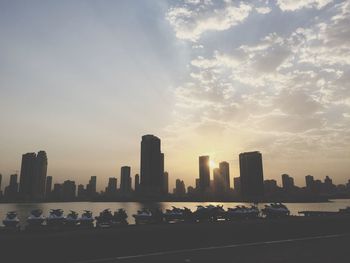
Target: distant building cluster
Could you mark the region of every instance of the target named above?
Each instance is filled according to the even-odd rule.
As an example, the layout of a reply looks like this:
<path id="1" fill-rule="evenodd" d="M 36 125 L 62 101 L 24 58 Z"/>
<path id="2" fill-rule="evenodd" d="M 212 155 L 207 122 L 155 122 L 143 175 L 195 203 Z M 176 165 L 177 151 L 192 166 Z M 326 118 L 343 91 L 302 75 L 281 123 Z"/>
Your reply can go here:
<path id="1" fill-rule="evenodd" d="M 81 184 L 76 185 L 75 181 L 67 180 L 62 183 L 53 183 L 53 176 L 47 176 L 48 160 L 45 150 L 37 153 L 27 153 L 22 155 L 21 169 L 19 179 L 17 174 L 10 175 L 9 184 L 1 191 L 2 176 L 0 173 L 0 200 L 6 202 L 27 201 L 25 202 L 48 201 L 100 201 L 108 200 L 112 201 L 123 200 L 163 200 L 204 201 L 208 200 L 219 201 L 252 201 L 256 202 L 267 201 L 316 201 L 325 198 L 345 198 L 350 197 L 350 180 L 345 185 L 334 185 L 332 179 L 328 176 L 322 181 L 310 175 L 305 176 L 305 187 L 299 187 L 295 185 L 294 178 L 287 174 L 281 174 L 282 186 L 278 186 L 277 181 L 272 179 L 264 180 L 262 155 L 259 151 L 239 153 L 239 164 L 240 176 L 232 178 L 233 186 L 231 188 L 230 165 L 225 161 L 220 162 L 218 167 L 210 169 L 210 156 L 200 156 L 198 164 L 198 177 L 195 181 L 195 185 L 186 187 L 184 181 L 176 178 L 174 192 L 169 194 L 169 173 L 165 171 L 164 154 L 161 150 L 161 140 L 153 135 L 143 135 L 141 142 L 140 173 L 132 176 L 131 166 L 124 166 L 120 168 L 119 188 L 117 177 L 110 177 L 104 191 L 97 191 L 97 176 L 92 176 L 86 185 Z"/>

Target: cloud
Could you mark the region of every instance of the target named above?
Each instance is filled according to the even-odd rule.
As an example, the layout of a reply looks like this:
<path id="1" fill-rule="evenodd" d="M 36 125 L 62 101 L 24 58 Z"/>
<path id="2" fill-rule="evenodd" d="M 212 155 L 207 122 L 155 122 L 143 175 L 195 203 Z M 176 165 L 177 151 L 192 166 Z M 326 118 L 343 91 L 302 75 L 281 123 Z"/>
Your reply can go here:
<path id="1" fill-rule="evenodd" d="M 257 10 L 248 14 L 252 19 L 242 24 L 243 31 L 255 32 L 256 25 L 252 28 L 251 21 L 262 21 L 260 31 L 265 33 L 246 36 L 242 34 L 236 37 L 230 36 L 231 31 L 223 32 L 212 41 L 206 41 L 200 38 L 205 31 L 197 31 L 198 13 L 197 8 L 185 8 L 191 12 L 185 21 L 191 21 L 191 25 L 196 25 L 190 33 L 179 38 L 200 42 L 201 50 L 193 48 L 188 65 L 189 75 L 175 90 L 177 122 L 170 129 L 174 131 L 179 130 L 183 133 L 190 132 L 192 141 L 196 141 L 204 135 L 215 141 L 235 143 L 235 149 L 252 150 L 258 147 L 266 154 L 275 158 L 299 159 L 314 155 L 320 159 L 334 156 L 346 154 L 344 147 L 350 147 L 350 37 L 350 2 L 346 1 L 331 5 L 331 1 L 278 1 L 277 7 L 268 2 L 263 5 L 262 1 L 250 1 L 251 10 Z M 296 11 L 304 8 L 313 8 L 316 15 L 305 17 L 305 21 L 298 23 L 287 23 L 290 21 L 277 21 L 275 14 L 283 15 L 283 11 Z M 176 26 L 172 24 L 176 33 L 182 34 Z M 222 22 L 228 19 L 221 18 Z M 201 6 L 202 2 L 196 5 Z"/>
<path id="2" fill-rule="evenodd" d="M 208 31 L 221 31 L 226 30 L 244 21 L 248 16 L 252 9 L 250 5 L 242 3 L 236 4 L 236 2 L 226 1 L 216 1 L 215 4 L 210 1 L 186 1 L 179 6 L 170 8 L 166 14 L 166 18 L 174 29 L 176 34 L 176 37 L 180 39 L 195 42 L 200 38 L 202 34 Z"/>
<path id="3" fill-rule="evenodd" d="M 295 11 L 304 8 L 313 8 L 320 9 L 324 7 L 333 1 L 334 0 L 277 0 L 277 4 L 283 12 L 284 11 Z"/>
<path id="4" fill-rule="evenodd" d="M 263 14 L 267 14 L 271 12 L 271 8 L 267 7 L 256 7 L 255 9 L 258 13 Z"/>

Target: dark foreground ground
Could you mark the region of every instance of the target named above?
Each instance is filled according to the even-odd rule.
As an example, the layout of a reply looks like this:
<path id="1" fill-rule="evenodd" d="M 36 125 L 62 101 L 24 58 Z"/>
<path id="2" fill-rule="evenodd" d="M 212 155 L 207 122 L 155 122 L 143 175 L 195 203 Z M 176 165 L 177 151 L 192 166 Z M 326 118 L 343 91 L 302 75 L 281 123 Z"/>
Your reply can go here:
<path id="1" fill-rule="evenodd" d="M 38 233 L 0 233 L 0 262 L 134 262 L 237 262 L 241 263 L 278 262 L 323 262 L 327 263 L 340 262 L 350 262 L 350 217 L 338 217 L 308 218 L 298 217 L 294 218 L 269 220 L 259 220 L 240 222 L 229 222 L 165 225 L 131 226 L 115 229 L 65 231 Z"/>

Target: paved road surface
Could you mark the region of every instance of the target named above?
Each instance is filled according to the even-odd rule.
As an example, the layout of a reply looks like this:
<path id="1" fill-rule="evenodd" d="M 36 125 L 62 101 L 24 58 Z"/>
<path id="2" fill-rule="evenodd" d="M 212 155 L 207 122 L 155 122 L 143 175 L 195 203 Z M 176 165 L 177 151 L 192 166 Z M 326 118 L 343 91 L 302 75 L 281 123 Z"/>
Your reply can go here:
<path id="1" fill-rule="evenodd" d="M 195 249 L 189 249 L 154 253 L 105 259 L 101 259 L 84 261 L 78 263 L 159 263 L 196 263 L 213 262 L 217 263 L 226 262 L 253 263 L 275 263 L 279 262 L 288 263 L 335 263 L 342 262 L 346 263 L 350 262 L 350 234 L 331 235 L 270 241 L 249 243 L 228 245 L 215 247 L 207 247 Z"/>

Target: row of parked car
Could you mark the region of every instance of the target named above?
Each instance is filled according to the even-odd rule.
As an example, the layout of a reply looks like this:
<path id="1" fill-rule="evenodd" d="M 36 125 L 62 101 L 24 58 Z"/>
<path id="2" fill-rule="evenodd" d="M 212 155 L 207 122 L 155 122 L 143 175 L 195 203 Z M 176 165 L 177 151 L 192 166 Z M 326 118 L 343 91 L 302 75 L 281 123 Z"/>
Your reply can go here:
<path id="1" fill-rule="evenodd" d="M 210 222 L 220 220 L 251 219 L 261 217 L 283 217 L 291 215 L 289 209 L 284 205 L 280 203 L 273 203 L 275 204 L 266 205 L 263 209 L 259 210 L 257 206 L 237 206 L 226 210 L 220 205 L 215 206 L 211 205 L 205 206 L 199 205 L 195 211 L 188 208 L 178 208 L 173 206 L 172 209 L 166 209 L 164 213 L 161 209 L 143 209 L 138 211 L 133 216 L 136 224 L 160 223 L 165 222 L 195 222 L 206 221 Z M 50 227 L 64 226 L 69 227 L 94 227 L 101 228 L 128 224 L 127 220 L 128 216 L 124 209 L 117 209 L 114 213 L 109 209 L 103 210 L 98 216 L 94 217 L 91 211 L 85 210 L 80 217 L 76 211 L 70 211 L 65 217 L 63 209 L 51 209 L 47 218 L 40 209 L 34 209 L 27 218 L 26 228 L 33 228 L 45 226 Z M 3 221 L 4 226 L 8 228 L 19 228 L 20 222 L 15 211 L 7 213 L 6 217 Z"/>

